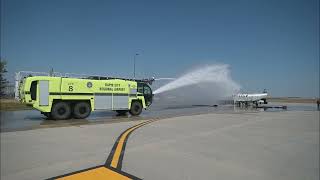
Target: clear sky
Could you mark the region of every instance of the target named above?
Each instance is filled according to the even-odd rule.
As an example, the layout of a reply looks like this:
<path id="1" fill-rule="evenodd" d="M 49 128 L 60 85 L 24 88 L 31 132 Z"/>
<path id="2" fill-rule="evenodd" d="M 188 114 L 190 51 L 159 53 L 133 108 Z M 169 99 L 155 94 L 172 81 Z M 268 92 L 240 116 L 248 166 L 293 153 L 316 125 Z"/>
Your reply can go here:
<path id="1" fill-rule="evenodd" d="M 134 0 L 123 1 L 99 0 L 1 0 L 1 55 L 8 63 L 8 79 L 13 80 L 14 72 L 23 70 L 40 71 L 49 71 L 50 67 L 59 72 L 89 73 L 131 77 L 133 70 L 133 57 L 135 53 L 140 53 L 137 57 L 137 76 L 142 77 L 174 77 L 195 66 L 216 63 L 230 64 L 233 79 L 242 85 L 244 91 L 254 92 L 267 88 L 272 96 L 297 96 L 310 97 L 319 96 L 319 0 L 233 0 L 209 0 L 177 1 L 169 0 L 147 1 Z"/>

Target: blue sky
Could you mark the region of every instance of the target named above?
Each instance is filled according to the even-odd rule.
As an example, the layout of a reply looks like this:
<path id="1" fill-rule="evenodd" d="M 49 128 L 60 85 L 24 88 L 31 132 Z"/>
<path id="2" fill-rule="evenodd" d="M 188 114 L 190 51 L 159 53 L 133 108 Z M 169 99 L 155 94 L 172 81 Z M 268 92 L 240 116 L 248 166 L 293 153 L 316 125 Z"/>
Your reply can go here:
<path id="1" fill-rule="evenodd" d="M 319 96 L 319 1 L 313 0 L 270 0 L 198 1 L 138 1 L 73 0 L 1 0 L 1 55 L 8 63 L 8 78 L 12 81 L 14 72 L 23 70 L 40 71 L 48 71 L 52 66 L 55 71 L 64 72 L 104 74 L 118 76 L 132 76 L 132 66 L 134 53 L 140 53 L 137 57 L 137 76 L 142 77 L 170 77 L 179 75 L 193 67 L 205 64 L 221 63 L 230 64 L 233 79 L 242 85 L 244 91 L 254 92 L 267 88 L 272 96 L 297 96 L 310 97 Z"/>

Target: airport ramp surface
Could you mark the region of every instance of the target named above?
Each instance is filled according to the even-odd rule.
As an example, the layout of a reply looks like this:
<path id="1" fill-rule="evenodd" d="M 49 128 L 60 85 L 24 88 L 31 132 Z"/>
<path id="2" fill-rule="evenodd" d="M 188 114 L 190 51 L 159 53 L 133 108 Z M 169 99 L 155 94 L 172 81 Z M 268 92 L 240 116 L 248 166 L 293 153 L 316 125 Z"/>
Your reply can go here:
<path id="1" fill-rule="evenodd" d="M 319 179 L 319 111 L 281 111 L 274 112 L 236 113 L 208 114 L 189 116 L 184 116 L 165 119 L 146 120 L 116 123 L 73 126 L 1 133 L 1 179 L 48 179 L 91 168 L 101 171 L 117 173 L 132 179 L 203 179 L 291 179 Z M 113 156 L 117 157 L 117 163 L 112 165 Z M 121 148 L 117 156 L 117 146 Z M 102 171 L 101 168 L 108 168 Z"/>

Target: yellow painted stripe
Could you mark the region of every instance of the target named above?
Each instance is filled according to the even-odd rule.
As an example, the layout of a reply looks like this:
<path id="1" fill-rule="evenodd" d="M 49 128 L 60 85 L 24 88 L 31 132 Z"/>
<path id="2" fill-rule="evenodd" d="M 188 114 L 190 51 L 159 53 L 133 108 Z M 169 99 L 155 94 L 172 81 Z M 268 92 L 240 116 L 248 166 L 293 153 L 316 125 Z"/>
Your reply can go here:
<path id="1" fill-rule="evenodd" d="M 130 180 L 131 178 L 125 176 L 109 169 L 104 167 L 101 167 L 94 169 L 71 175 L 57 179 L 60 180 L 105 180 L 109 179 L 116 180 Z"/>
<path id="2" fill-rule="evenodd" d="M 129 133 L 142 126 L 151 122 L 153 121 L 151 120 L 149 120 L 131 128 L 130 128 L 124 132 L 120 138 L 114 154 L 111 162 L 111 167 L 116 168 L 117 168 L 117 165 L 119 160 L 123 145 L 124 145 L 124 142 Z"/>
<path id="3" fill-rule="evenodd" d="M 132 179 L 128 177 L 105 167 L 97 167 L 97 168 L 73 174 L 63 177 L 57 179 L 60 180 L 82 180 L 86 179 L 103 180 L 107 179 L 118 180 L 128 180 Z M 115 151 L 112 158 L 111 167 L 116 168 L 118 164 L 122 149 L 124 145 L 125 141 L 125 140 L 131 132 L 140 127 L 157 120 L 148 120 L 150 121 L 143 122 L 132 127 L 126 130 L 121 136 L 118 143 Z"/>

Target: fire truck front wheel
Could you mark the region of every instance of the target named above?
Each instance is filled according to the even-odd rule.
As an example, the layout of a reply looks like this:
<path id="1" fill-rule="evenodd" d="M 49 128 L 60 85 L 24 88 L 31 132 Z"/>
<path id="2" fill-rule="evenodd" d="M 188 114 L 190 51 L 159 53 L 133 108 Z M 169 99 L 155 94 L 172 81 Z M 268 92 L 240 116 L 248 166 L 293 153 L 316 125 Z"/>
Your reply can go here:
<path id="1" fill-rule="evenodd" d="M 68 103 L 64 102 L 58 102 L 54 104 L 52 108 L 51 115 L 53 119 L 57 120 L 68 119 L 70 117 L 71 113 L 71 109 Z"/>
<path id="2" fill-rule="evenodd" d="M 132 116 L 136 116 L 140 114 L 141 114 L 143 106 L 142 108 L 142 106 L 141 102 L 137 101 L 133 101 L 131 104 L 131 108 L 130 111 L 129 111 Z"/>
<path id="3" fill-rule="evenodd" d="M 89 104 L 86 102 L 80 102 L 76 103 L 73 109 L 73 114 L 75 118 L 79 119 L 83 119 L 89 116 L 91 112 L 91 108 Z"/>

